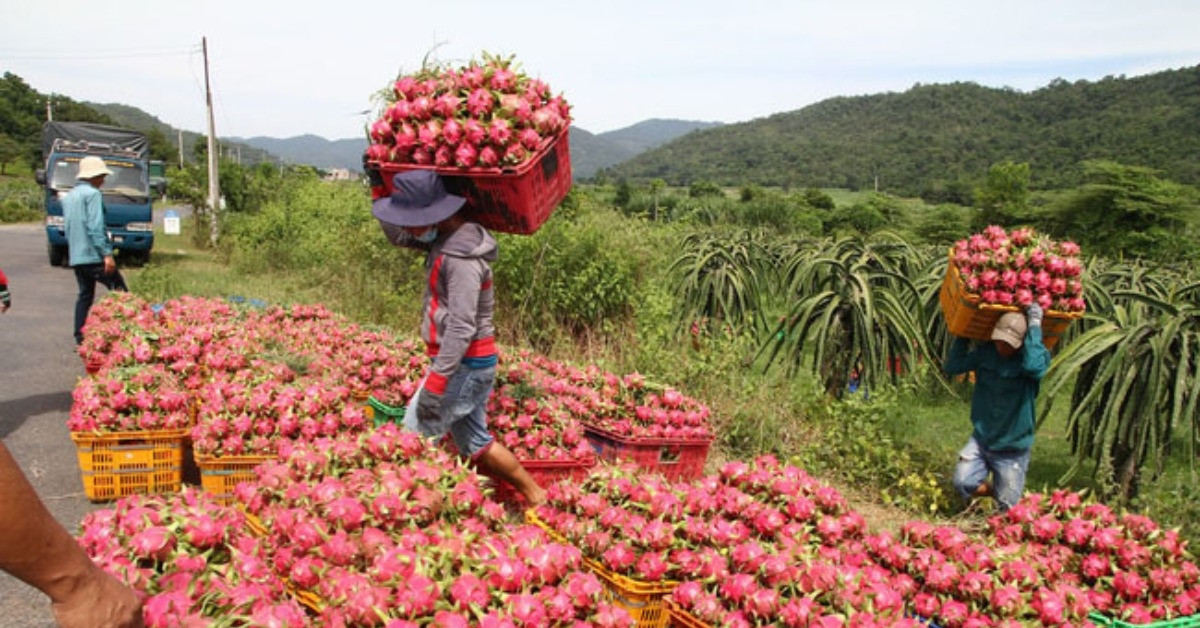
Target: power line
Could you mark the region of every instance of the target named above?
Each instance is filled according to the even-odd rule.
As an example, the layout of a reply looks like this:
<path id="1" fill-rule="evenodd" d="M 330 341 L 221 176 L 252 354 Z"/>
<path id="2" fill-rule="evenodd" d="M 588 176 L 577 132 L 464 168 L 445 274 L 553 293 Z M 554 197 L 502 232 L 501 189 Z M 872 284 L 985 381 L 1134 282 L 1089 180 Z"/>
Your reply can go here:
<path id="1" fill-rule="evenodd" d="M 145 58 L 169 56 L 183 56 L 195 54 L 201 50 L 197 45 L 186 48 L 142 48 L 71 52 L 51 51 L 45 50 L 0 48 L 0 60 L 72 60 L 138 58 Z"/>

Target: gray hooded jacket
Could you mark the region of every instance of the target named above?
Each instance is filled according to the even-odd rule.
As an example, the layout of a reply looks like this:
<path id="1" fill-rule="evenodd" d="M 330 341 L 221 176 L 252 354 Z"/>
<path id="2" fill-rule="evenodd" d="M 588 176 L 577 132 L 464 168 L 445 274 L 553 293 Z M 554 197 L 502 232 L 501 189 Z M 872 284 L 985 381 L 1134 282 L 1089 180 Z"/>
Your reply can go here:
<path id="1" fill-rule="evenodd" d="M 447 379 L 457 370 L 463 358 L 484 358 L 496 355 L 493 324 L 494 298 L 491 263 L 497 259 L 497 243 L 491 234 L 479 224 L 467 221 L 452 233 L 435 241 L 426 258 L 427 285 L 425 291 L 421 330 L 432 364 L 424 388 L 434 393 L 443 395 Z"/>

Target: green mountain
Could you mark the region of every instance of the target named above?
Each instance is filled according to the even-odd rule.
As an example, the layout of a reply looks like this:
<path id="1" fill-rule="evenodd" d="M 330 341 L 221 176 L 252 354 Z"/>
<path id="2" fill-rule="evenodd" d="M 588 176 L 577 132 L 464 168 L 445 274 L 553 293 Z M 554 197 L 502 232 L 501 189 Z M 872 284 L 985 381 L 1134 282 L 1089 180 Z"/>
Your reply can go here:
<path id="1" fill-rule="evenodd" d="M 692 133 L 606 170 L 607 177 L 635 181 L 661 179 L 675 186 L 706 180 L 723 185 L 754 184 L 793 187 L 878 188 L 898 194 L 937 197 L 958 186 L 982 180 L 991 165 L 1005 160 L 1030 164 L 1036 187 L 1053 188 L 1077 184 L 1081 160 L 1103 159 L 1158 169 L 1164 177 L 1182 183 L 1200 183 L 1200 66 L 1129 78 L 1112 76 L 1096 82 L 1059 80 L 1030 93 L 966 83 L 915 86 L 905 92 L 829 99 L 796 111 Z"/>
<path id="2" fill-rule="evenodd" d="M 649 119 L 624 128 L 600 134 L 597 136 L 634 155 L 656 147 L 698 130 L 714 128 L 724 126 L 723 122 L 705 122 L 671 119 Z"/>
<path id="3" fill-rule="evenodd" d="M 368 143 L 365 138 L 330 140 L 311 134 L 282 139 L 262 136 L 247 138 L 224 138 L 223 140 L 245 145 L 277 156 L 287 163 L 310 165 L 320 169 L 329 169 L 342 168 L 357 172 L 362 172 L 362 156 Z"/>
<path id="4" fill-rule="evenodd" d="M 1030 163 L 1035 188 L 1061 188 L 1079 184 L 1082 160 L 1101 159 L 1157 169 L 1164 179 L 1200 185 L 1200 65 L 1136 77 L 1108 77 L 1094 82 L 1057 80 L 1031 93 L 969 84 L 917 85 L 905 92 L 831 98 L 802 109 L 735 124 L 671 120 L 648 120 L 624 129 L 598 134 L 571 127 L 571 151 L 574 178 L 587 179 L 597 175 L 640 183 L 659 178 L 674 186 L 706 181 L 729 186 L 833 187 L 880 190 L 906 196 L 920 195 L 929 200 L 961 200 L 956 196 L 980 183 L 993 163 L 1007 161 Z M 365 138 L 330 140 L 308 135 L 295 138 L 221 138 L 223 155 L 251 164 L 263 161 L 311 164 L 320 168 L 360 169 Z M 175 162 L 181 134 L 185 159 L 194 160 L 193 147 L 204 135 L 177 131 L 148 114 L 128 105 L 79 103 L 64 99 L 63 114 L 75 119 L 109 120 L 150 133 L 152 153 Z M 31 148 L 37 140 L 44 98 L 15 75 L 6 73 L 0 83 L 0 134 Z"/>
<path id="5" fill-rule="evenodd" d="M 660 146 L 694 131 L 722 126 L 721 122 L 706 122 L 666 119 L 649 119 L 624 128 L 595 135 L 578 127 L 571 127 L 570 135 L 572 170 L 575 179 L 590 179 L 601 170 L 626 161 L 646 151 Z"/>
<path id="6" fill-rule="evenodd" d="M 660 146 L 695 130 L 717 127 L 722 123 L 676 120 L 650 119 L 622 129 L 596 135 L 577 127 L 571 127 L 569 137 L 573 178 L 578 180 L 591 178 L 600 170 L 628 160 L 645 151 Z M 267 137 L 229 138 L 222 141 L 232 141 L 266 151 L 292 163 L 305 163 L 321 168 L 344 168 L 354 171 L 361 171 L 361 159 L 367 145 L 366 138 L 329 140 L 311 134 L 283 139 Z"/>
<path id="7" fill-rule="evenodd" d="M 140 109 L 128 105 L 111 103 L 89 103 L 83 103 L 107 116 L 120 126 L 136 129 L 148 134 L 153 145 L 157 133 L 166 142 L 171 145 L 168 161 L 175 164 L 180 160 L 179 147 L 181 140 L 183 148 L 182 153 L 184 162 L 193 162 L 195 158 L 195 147 L 197 143 L 206 144 L 208 137 L 204 134 L 176 129 Z M 244 164 L 251 165 L 263 162 L 278 163 L 282 160 L 267 150 L 252 146 L 248 143 L 237 138 L 220 138 L 219 148 L 225 158 L 239 160 Z"/>

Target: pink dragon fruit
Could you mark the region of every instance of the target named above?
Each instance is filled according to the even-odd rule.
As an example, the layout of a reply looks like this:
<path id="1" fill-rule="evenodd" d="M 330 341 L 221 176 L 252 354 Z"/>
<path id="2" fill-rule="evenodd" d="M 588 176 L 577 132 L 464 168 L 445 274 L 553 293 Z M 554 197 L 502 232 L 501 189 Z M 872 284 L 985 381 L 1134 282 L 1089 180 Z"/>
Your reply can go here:
<path id="1" fill-rule="evenodd" d="M 1054 308 L 1067 311 L 1081 311 L 1085 306 L 1082 297 L 1082 287 L 1066 280 L 1082 275 L 1083 267 L 1078 258 L 1078 246 L 1071 243 L 1056 243 L 1027 229 L 1013 230 L 1020 235 L 1006 234 L 1003 228 L 991 224 L 984 232 L 956 242 L 952 249 L 950 263 L 956 266 L 968 291 L 979 296 L 983 302 L 1004 305 L 1037 303 L 1047 309 Z"/>
<path id="2" fill-rule="evenodd" d="M 370 126 L 371 146 L 381 146 L 385 149 L 368 148 L 367 157 L 372 160 L 450 166 L 455 150 L 467 144 L 477 157 L 486 148 L 493 150 L 485 159 L 466 159 L 464 154 L 454 164 L 463 169 L 477 166 L 494 167 L 494 163 L 519 164 L 542 146 L 546 139 L 562 133 L 570 123 L 570 107 L 561 95 L 553 95 L 545 83 L 516 71 L 510 62 L 490 62 L 483 64 L 473 61 L 464 67 L 438 69 L 432 78 L 401 77 L 392 83 L 391 95 L 394 100 L 385 106 L 381 117 Z M 421 151 L 399 138 L 403 124 L 426 130 L 421 135 Z M 487 136 L 479 132 L 490 121 Z M 435 129 L 428 126 L 431 122 L 442 126 Z M 514 144 L 516 137 L 522 144 Z"/>

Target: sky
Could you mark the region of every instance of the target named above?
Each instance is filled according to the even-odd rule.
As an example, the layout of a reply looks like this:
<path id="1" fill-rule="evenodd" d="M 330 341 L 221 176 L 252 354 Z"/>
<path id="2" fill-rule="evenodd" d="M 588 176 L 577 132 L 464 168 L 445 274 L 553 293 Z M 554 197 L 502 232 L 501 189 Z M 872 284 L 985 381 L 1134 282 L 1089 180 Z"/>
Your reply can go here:
<path id="1" fill-rule="evenodd" d="M 204 40 L 217 136 L 288 138 L 310 133 L 330 140 L 361 137 L 380 109 L 378 96 L 399 74 L 417 71 L 425 59 L 459 66 L 486 53 L 512 56 L 523 73 L 540 78 L 572 105 L 572 124 L 593 133 L 612 131 L 652 118 L 738 123 L 802 108 L 829 98 L 904 91 L 915 85 L 966 82 L 1031 92 L 1057 79 L 1094 81 L 1109 76 L 1133 76 L 1200 65 L 1200 0 L 721 0 L 610 0 L 591 2 L 510 0 L 492 3 L 457 0 L 326 1 L 230 0 L 0 0 L 0 72 L 12 72 L 38 91 L 83 101 L 132 105 L 179 129 L 207 132 Z"/>

